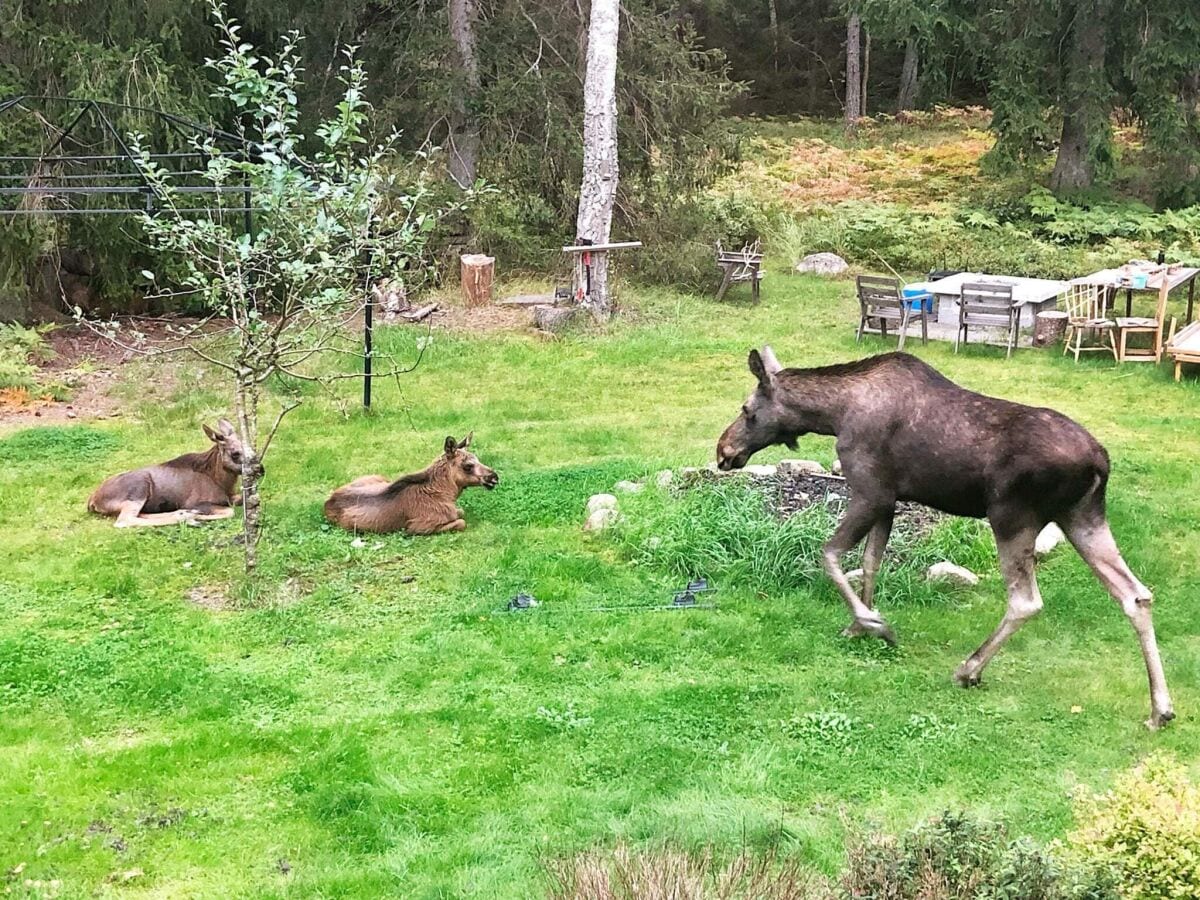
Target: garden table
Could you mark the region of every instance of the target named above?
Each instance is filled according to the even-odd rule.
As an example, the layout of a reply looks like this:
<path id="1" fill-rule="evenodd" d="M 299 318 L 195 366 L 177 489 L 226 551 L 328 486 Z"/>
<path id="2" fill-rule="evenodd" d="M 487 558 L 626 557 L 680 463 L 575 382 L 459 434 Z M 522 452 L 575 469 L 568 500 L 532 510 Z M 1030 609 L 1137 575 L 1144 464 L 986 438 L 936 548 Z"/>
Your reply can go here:
<path id="1" fill-rule="evenodd" d="M 1115 291 L 1124 288 L 1126 292 L 1126 317 L 1132 316 L 1132 300 L 1134 292 L 1144 292 L 1158 294 L 1162 286 L 1163 270 L 1150 273 L 1144 286 L 1136 287 L 1131 283 L 1130 272 L 1117 268 L 1101 270 L 1075 280 L 1076 283 L 1094 284 L 1111 288 Z M 1175 272 L 1166 272 L 1168 294 L 1185 283 L 1188 287 L 1188 297 L 1185 324 L 1191 324 L 1193 316 L 1195 282 L 1200 269 L 1179 266 Z M 1135 269 L 1133 274 L 1138 274 Z"/>
<path id="2" fill-rule="evenodd" d="M 1037 313 L 1055 307 L 1058 297 L 1068 290 L 1068 282 L 1017 276 L 1000 276 L 971 272 L 963 272 L 936 280 L 907 286 L 911 288 L 920 287 L 937 297 L 939 307 L 942 303 L 957 304 L 964 283 L 990 283 L 1011 286 L 1014 305 L 1020 307 L 1020 326 L 1033 327 Z M 939 321 L 957 321 L 957 312 L 950 316 L 937 315 Z"/>

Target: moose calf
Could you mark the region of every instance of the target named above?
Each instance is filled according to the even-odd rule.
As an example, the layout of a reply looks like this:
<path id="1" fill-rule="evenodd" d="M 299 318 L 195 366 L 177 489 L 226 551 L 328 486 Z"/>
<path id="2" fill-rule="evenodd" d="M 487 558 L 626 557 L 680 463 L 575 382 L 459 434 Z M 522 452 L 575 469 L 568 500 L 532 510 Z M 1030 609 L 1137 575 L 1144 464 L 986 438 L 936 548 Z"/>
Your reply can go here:
<path id="1" fill-rule="evenodd" d="M 242 469 L 244 450 L 229 421 L 221 419 L 215 432 L 206 425 L 201 426 L 213 445 L 206 452 L 185 454 L 167 462 L 113 476 L 104 481 L 88 499 L 88 511 L 107 516 L 117 516 L 116 528 L 177 524 L 189 520 L 201 521 L 227 518 L 233 515 L 233 508 L 241 499 L 232 493 Z M 256 470 L 261 473 L 261 465 L 255 462 Z"/>
<path id="2" fill-rule="evenodd" d="M 495 471 L 479 462 L 475 455 L 467 452 L 473 433 L 459 443 L 452 437 L 446 437 L 443 454 L 421 472 L 402 476 L 392 482 L 379 475 L 364 476 L 334 491 L 324 505 L 324 514 L 330 522 L 348 530 L 384 533 L 403 531 L 417 536 L 464 530 L 466 526 L 462 510 L 456 506 L 457 497 L 469 486 L 482 486 L 490 490 L 498 484 L 499 477 Z"/>

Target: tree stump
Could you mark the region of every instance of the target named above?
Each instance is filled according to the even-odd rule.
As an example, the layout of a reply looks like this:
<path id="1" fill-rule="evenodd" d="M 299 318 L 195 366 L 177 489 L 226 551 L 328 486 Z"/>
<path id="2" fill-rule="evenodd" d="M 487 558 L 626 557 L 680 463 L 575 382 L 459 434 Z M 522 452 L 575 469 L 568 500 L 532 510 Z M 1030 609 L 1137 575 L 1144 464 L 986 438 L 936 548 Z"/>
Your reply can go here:
<path id="1" fill-rule="evenodd" d="M 535 327 L 541 331 L 556 334 L 568 328 L 578 311 L 578 307 L 570 306 L 563 307 L 551 306 L 537 306 L 532 308 Z"/>
<path id="2" fill-rule="evenodd" d="M 1032 344 L 1036 347 L 1045 347 L 1057 345 L 1063 338 L 1068 322 L 1068 312 L 1053 310 L 1037 313 Z"/>
<path id="3" fill-rule="evenodd" d="M 463 297 L 468 307 L 477 307 L 491 304 L 494 275 L 494 258 L 480 254 L 465 254 L 460 257 L 461 265 L 461 284 Z"/>

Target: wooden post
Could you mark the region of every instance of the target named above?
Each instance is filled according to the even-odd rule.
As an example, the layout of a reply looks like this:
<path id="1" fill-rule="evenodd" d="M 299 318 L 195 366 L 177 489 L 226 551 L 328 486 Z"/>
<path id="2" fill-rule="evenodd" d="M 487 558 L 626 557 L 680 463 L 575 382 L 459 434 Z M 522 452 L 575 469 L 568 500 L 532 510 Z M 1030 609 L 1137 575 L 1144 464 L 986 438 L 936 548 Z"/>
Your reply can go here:
<path id="1" fill-rule="evenodd" d="M 491 304 L 494 275 L 494 258 L 480 254 L 465 254 L 460 257 L 461 265 L 461 283 L 462 293 L 467 306 L 476 307 Z"/>

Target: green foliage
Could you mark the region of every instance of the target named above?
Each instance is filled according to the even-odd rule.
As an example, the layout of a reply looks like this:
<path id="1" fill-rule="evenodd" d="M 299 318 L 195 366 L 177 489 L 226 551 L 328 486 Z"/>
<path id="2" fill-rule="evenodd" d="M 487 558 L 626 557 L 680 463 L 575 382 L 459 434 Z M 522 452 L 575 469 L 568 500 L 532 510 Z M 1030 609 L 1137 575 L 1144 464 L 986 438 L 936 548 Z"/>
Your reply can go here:
<path id="1" fill-rule="evenodd" d="M 1099 794 L 1084 790 L 1077 798 L 1077 828 L 1069 837 L 1069 845 L 1085 859 L 1106 866 L 1114 873 L 1122 897 L 1131 900 L 1162 900 L 1200 897 L 1200 787 L 1191 780 L 1187 768 L 1167 753 L 1156 753 L 1129 771 L 1118 775 L 1112 788 Z"/>
<path id="2" fill-rule="evenodd" d="M 734 478 L 695 487 L 679 493 L 649 489 L 622 500 L 623 522 L 613 530 L 624 555 L 636 563 L 663 570 L 683 580 L 703 575 L 769 592 L 810 587 L 825 581 L 820 551 L 837 524 L 836 512 L 828 505 L 816 503 L 780 522 L 770 509 L 770 500 L 765 490 Z M 975 567 L 995 566 L 990 535 L 976 523 L 952 522 L 924 535 L 906 534 L 903 524 L 896 529 L 883 586 L 903 584 L 908 600 L 929 595 L 930 589 L 911 576 L 943 558 L 947 547 L 954 546 L 955 558 Z"/>
<path id="3" fill-rule="evenodd" d="M 45 340 L 41 329 L 27 328 L 15 323 L 6 324 L 0 323 L 0 389 L 17 389 L 33 394 L 42 389 L 41 375 L 38 364 L 43 363 L 54 357 L 54 353 Z M 46 386 L 46 390 L 52 390 L 52 386 Z"/>
<path id="4" fill-rule="evenodd" d="M 1086 866 L 1063 862 L 1027 838 L 1012 838 L 1002 825 L 959 812 L 947 812 L 897 837 L 870 834 L 850 847 L 842 886 L 845 896 L 870 900 L 906 900 L 912 898 L 931 900 L 1118 900 L 1119 894 L 1107 885 L 1104 875 Z"/>

